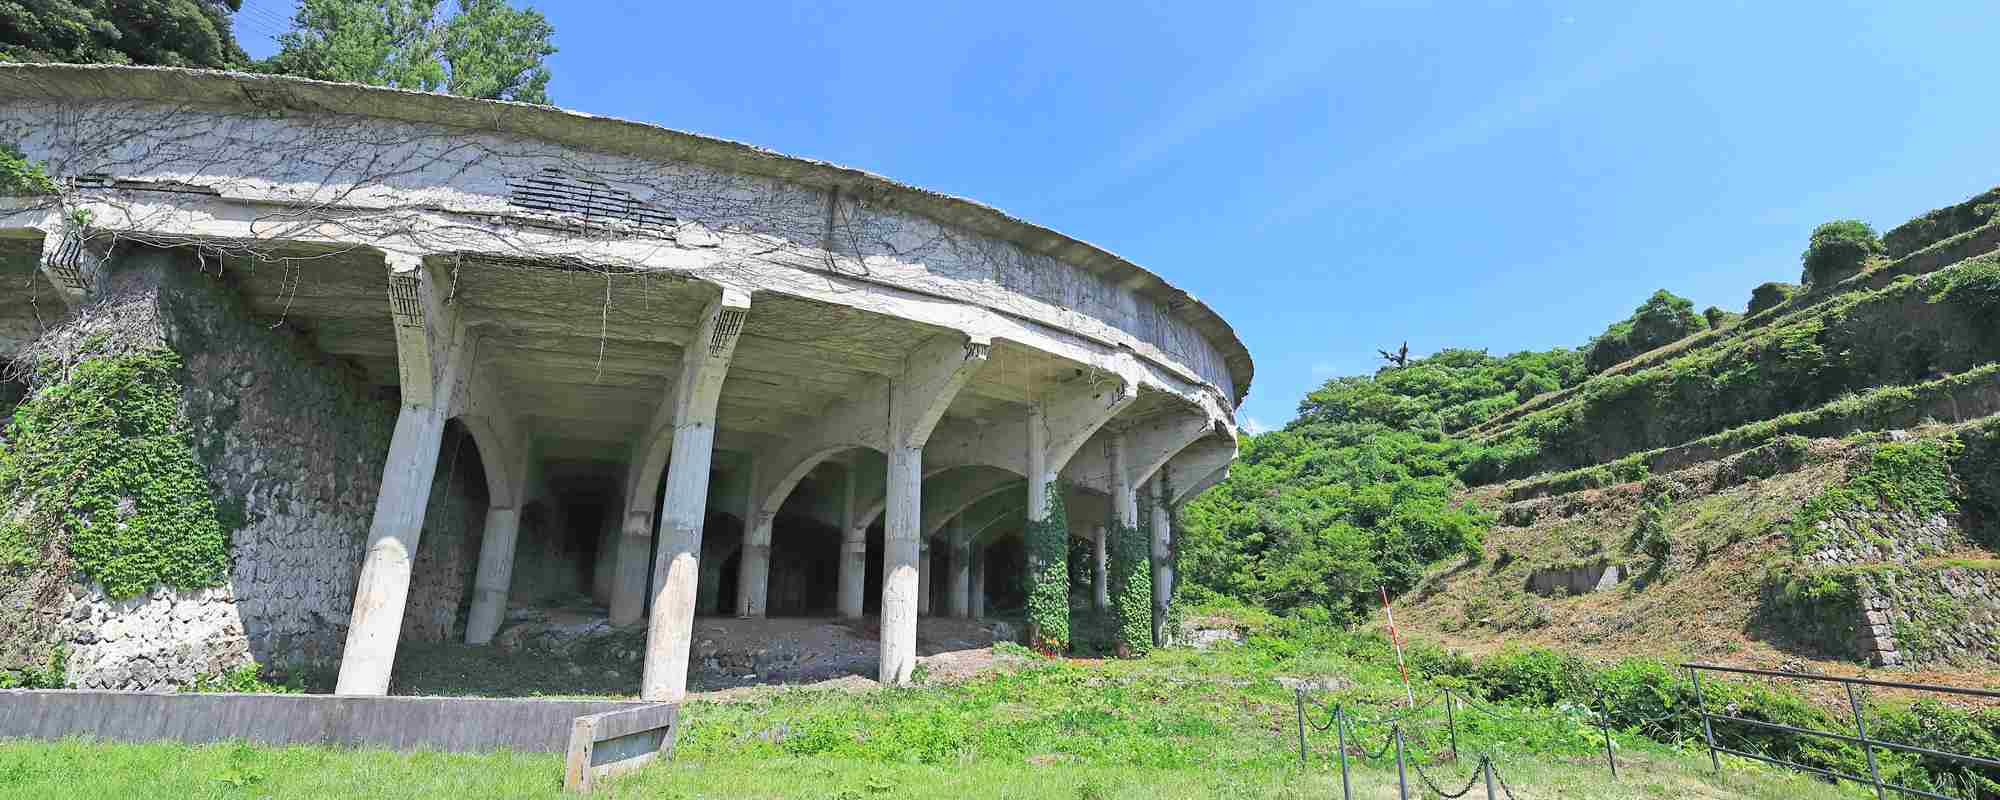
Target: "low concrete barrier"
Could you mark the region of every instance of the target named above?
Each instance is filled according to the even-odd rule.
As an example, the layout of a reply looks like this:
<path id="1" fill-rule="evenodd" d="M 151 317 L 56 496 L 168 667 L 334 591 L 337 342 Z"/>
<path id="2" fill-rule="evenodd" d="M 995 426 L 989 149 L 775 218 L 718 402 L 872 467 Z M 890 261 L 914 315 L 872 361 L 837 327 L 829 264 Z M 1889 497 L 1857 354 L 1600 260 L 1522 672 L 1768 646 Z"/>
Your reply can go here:
<path id="1" fill-rule="evenodd" d="M 621 774 L 638 768 L 658 758 L 671 756 L 678 731 L 678 704 L 659 704 L 580 717 L 574 720 L 565 761 L 564 789 L 573 793 L 589 793 L 598 779 Z"/>
<path id="2" fill-rule="evenodd" d="M 105 740 L 135 742 L 172 740 L 193 744 L 232 740 L 274 745 L 306 744 L 456 752 L 505 751 L 566 753 L 578 717 L 659 708 L 658 704 L 630 701 L 512 698 L 398 697 L 283 694 L 169 694 L 57 690 L 0 690 L 0 737 L 58 738 L 87 735 Z"/>

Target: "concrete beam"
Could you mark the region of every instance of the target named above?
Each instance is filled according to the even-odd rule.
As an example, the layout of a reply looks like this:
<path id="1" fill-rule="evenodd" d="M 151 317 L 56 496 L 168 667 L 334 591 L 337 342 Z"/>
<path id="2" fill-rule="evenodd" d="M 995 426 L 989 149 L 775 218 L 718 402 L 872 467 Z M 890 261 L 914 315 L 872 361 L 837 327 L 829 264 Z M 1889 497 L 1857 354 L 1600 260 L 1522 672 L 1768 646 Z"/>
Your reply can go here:
<path id="1" fill-rule="evenodd" d="M 1169 460 L 1168 466 L 1172 471 L 1172 504 L 1177 507 L 1224 479 L 1237 453 L 1237 441 L 1231 436 L 1217 435 L 1205 438 L 1189 446 Z"/>
<path id="2" fill-rule="evenodd" d="M 673 398 L 672 445 L 657 556 L 652 567 L 655 588 L 641 690 L 645 700 L 677 703 L 685 696 L 692 627 L 698 585 L 699 561 L 714 444 L 716 403 L 750 305 L 750 293 L 726 286 L 704 312 L 683 360 L 683 369 Z"/>
<path id="3" fill-rule="evenodd" d="M 460 392 L 462 367 L 469 361 L 469 340 L 447 307 L 436 274 L 415 257 L 401 256 L 388 259 L 391 308 L 402 358 L 403 400 L 388 454 L 357 589 L 336 687 L 337 694 L 382 695 L 387 692 L 410 583 L 412 559 L 418 545 L 450 403 Z"/>
<path id="4" fill-rule="evenodd" d="M 1132 424 L 1119 426 L 1116 433 L 1123 436 L 1127 460 L 1122 479 L 1133 486 L 1144 485 L 1168 461 L 1192 444 L 1218 431 L 1227 430 L 1221 418 L 1209 408 L 1160 414 Z M 1083 448 L 1064 470 L 1064 478 L 1074 484 L 1111 495 L 1117 483 L 1105 448 Z"/>

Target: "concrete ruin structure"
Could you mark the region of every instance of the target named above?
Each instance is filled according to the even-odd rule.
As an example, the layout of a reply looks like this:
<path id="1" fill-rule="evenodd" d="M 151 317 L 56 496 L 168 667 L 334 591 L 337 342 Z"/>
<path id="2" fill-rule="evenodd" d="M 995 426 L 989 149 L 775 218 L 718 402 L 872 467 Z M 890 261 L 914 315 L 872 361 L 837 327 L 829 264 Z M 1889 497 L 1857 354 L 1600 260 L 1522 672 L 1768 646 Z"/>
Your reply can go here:
<path id="1" fill-rule="evenodd" d="M 1151 272 L 1094 246 L 978 204 L 849 169 L 698 135 L 553 108 L 268 76 L 137 67 L 0 64 L 0 142 L 47 166 L 55 194 L 0 198 L 0 353 L 7 358 L 120 286 L 137 287 L 181 329 L 189 398 L 211 481 L 245 508 L 225 585 L 114 601 L 80 586 L 63 601 L 73 680 L 117 689 L 148 684 L 129 675 L 188 653 L 338 659 L 339 693 L 385 694 L 399 641 L 413 636 L 487 643 L 515 605 L 555 591 L 591 596 L 618 626 L 647 626 L 642 696 L 671 701 L 684 695 L 696 615 L 880 614 L 880 680 L 909 681 L 920 615 L 980 617 L 997 597 L 1016 602 L 1027 556 L 1018 539 L 1054 489 L 1064 493 L 1071 537 L 1096 539 L 1097 603 L 1105 603 L 1103 530 L 1155 513 L 1156 614 L 1163 617 L 1172 566 L 1167 510 L 1220 480 L 1236 452 L 1235 410 L 1253 377 L 1249 353 L 1218 314 Z"/>

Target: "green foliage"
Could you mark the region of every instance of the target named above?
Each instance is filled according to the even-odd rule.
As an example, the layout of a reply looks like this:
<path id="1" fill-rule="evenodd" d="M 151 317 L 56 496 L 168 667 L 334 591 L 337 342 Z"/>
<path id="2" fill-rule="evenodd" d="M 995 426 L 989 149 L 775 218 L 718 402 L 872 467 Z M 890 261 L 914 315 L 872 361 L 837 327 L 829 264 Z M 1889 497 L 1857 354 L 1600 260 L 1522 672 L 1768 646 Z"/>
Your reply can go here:
<path id="1" fill-rule="evenodd" d="M 1882 240 L 1887 255 L 1892 258 L 1900 258 L 1950 238 L 1976 229 L 1991 222 L 2000 211 L 2000 188 L 1991 189 L 1964 202 L 1928 212 L 1892 229 L 1885 234 Z"/>
<path id="2" fill-rule="evenodd" d="M 1110 563 L 1109 586 L 1113 611 L 1116 617 L 1116 642 L 1120 657 L 1142 655 L 1152 650 L 1152 591 L 1153 583 L 1150 557 L 1152 533 L 1150 508 L 1141 507 L 1137 527 L 1116 525 L 1106 534 L 1111 538 L 1109 552 Z"/>
<path id="3" fill-rule="evenodd" d="M 1958 511 L 1959 490 L 1953 479 L 1951 465 L 1962 446 L 1956 438 L 1946 437 L 1883 444 L 1873 448 L 1865 465 L 1849 474 L 1842 484 L 1828 488 L 1805 503 L 1788 528 L 1795 552 L 1803 556 L 1830 544 L 1817 524 L 1843 513 L 1856 510 L 1910 512 L 1921 517 Z"/>
<path id="4" fill-rule="evenodd" d="M 28 160 L 20 150 L 12 145 L 0 144 L 0 196 L 20 196 L 53 195 L 58 191 L 54 181 L 46 172 L 45 165 L 41 162 Z"/>
<path id="5" fill-rule="evenodd" d="M 1803 271 L 1802 282 L 1811 285 L 1827 285 L 1860 271 L 1870 258 L 1881 254 L 1884 250 L 1872 227 L 1858 220 L 1844 219 L 1825 223 L 1815 228 L 1811 235 L 1808 247 L 1802 254 Z"/>
<path id="6" fill-rule="evenodd" d="M 0 0 L 0 61 L 131 64 L 203 68 L 234 68 L 248 60 L 234 37 L 229 15 L 239 7 L 241 0 Z"/>
<path id="7" fill-rule="evenodd" d="M 2000 326 L 2000 256 L 1990 255 L 1972 259 L 1937 274 L 1936 289 L 1930 299 L 1934 302 L 1947 302 L 1994 326 Z"/>
<path id="8" fill-rule="evenodd" d="M 1767 282 L 1754 288 L 1746 311 L 1747 316 L 1758 315 L 1787 301 L 1802 288 L 1797 284 L 1778 282 Z"/>
<path id="9" fill-rule="evenodd" d="M 1515 397 L 1573 385 L 1584 376 L 1580 357 L 1574 350 L 1517 353 L 1501 359 L 1473 350 L 1448 350 L 1372 376 L 1335 378 L 1314 391 L 1300 405 L 1300 416 L 1284 429 L 1248 438 L 1228 479 L 1182 508 L 1177 538 L 1182 573 L 1196 596 L 1230 598 L 1275 609 L 1320 608 L 1333 619 L 1351 619 L 1381 587 L 1401 593 L 1438 560 L 1479 552 L 1481 538 L 1494 521 L 1490 512 L 1456 503 L 1457 473 L 1481 452 L 1439 429 L 1446 424 L 1472 424 L 1513 403 Z"/>
<path id="10" fill-rule="evenodd" d="M 1710 323 L 1704 316 L 1695 312 L 1691 301 L 1662 289 L 1657 291 L 1629 317 L 1614 324 L 1593 340 L 1586 353 L 1586 367 L 1591 373 L 1601 372 L 1640 354 L 1708 329 Z"/>
<path id="11" fill-rule="evenodd" d="M 59 643 L 49 650 L 45 660 L 39 664 L 32 664 L 22 671 L 0 671 L 0 689 L 67 689 L 67 648 Z"/>
<path id="12" fill-rule="evenodd" d="M 1067 652 L 1070 642 L 1070 621 L 1067 552 L 1069 540 L 1066 513 L 1059 484 L 1051 480 L 1046 488 L 1047 502 L 1043 519 L 1029 521 L 1024 537 L 1029 559 L 1026 611 L 1030 646 L 1048 656 Z"/>
<path id="13" fill-rule="evenodd" d="M 264 679 L 257 664 L 253 662 L 247 662 L 218 675 L 198 676 L 187 691 L 202 693 L 253 693 L 296 694 L 304 692 L 302 672 L 293 672 L 293 681 L 282 683 L 274 683 Z"/>
<path id="14" fill-rule="evenodd" d="M 548 104 L 546 88 L 550 75 L 544 60 L 557 51 L 551 43 L 554 27 L 535 9 L 515 9 L 503 0 L 459 0 L 456 11 L 444 13 L 441 0 L 303 0 L 292 20 L 293 29 L 279 37 L 280 52 L 258 66 L 259 70 L 325 80 L 351 82 L 492 99 Z"/>
<path id="15" fill-rule="evenodd" d="M 1728 311 L 1717 306 L 1711 306 L 1703 310 L 1702 315 L 1711 330 L 1733 324 L 1745 315 L 1735 312 Z"/>
<path id="16" fill-rule="evenodd" d="M 180 411 L 179 357 L 167 349 L 154 349 L 133 354 L 88 356 L 66 370 L 44 369 L 33 393 L 17 409 L 0 456 L 0 497 L 31 510 L 29 522 L 9 528 L 7 548 L 14 554 L 64 552 L 87 577 L 100 581 L 112 598 L 132 597 L 161 584 L 185 589 L 220 585 L 228 573 L 228 531 L 219 523 L 211 487 L 195 456 L 187 423 Z"/>
<path id="17" fill-rule="evenodd" d="M 1672 545 L 1671 534 L 1667 527 L 1666 519 L 1673 506 L 1675 492 L 1672 484 L 1661 478 L 1650 478 L 1645 480 L 1636 529 L 1633 538 L 1636 549 L 1652 557 L 1657 563 L 1664 564 L 1670 554 Z"/>

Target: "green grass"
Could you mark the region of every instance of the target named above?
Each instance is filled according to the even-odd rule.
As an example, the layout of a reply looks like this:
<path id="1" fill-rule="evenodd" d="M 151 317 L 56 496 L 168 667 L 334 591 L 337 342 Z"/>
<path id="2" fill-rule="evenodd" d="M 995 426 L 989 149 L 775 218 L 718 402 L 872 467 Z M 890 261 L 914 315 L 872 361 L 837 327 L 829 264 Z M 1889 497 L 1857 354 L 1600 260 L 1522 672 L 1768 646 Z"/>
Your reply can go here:
<path id="1" fill-rule="evenodd" d="M 1172 649 L 1142 660 L 1097 663 L 1041 661 L 1009 646 L 1010 669 L 961 683 L 859 692 L 807 689 L 770 690 L 737 700 L 690 702 L 675 759 L 609 783 L 608 797 L 900 798 L 905 797 L 1079 798 L 1338 797 L 1333 733 L 1310 735 L 1310 767 L 1299 768 L 1292 692 L 1274 680 L 1281 675 L 1338 680 L 1345 688 L 1324 695 L 1367 717 L 1384 715 L 1401 693 L 1390 667 L 1265 639 L 1257 645 L 1204 654 Z M 556 755 L 403 753 L 308 747 L 269 748 L 244 745 L 118 744 L 70 740 L 0 743 L 0 797 L 549 797 L 559 790 L 560 759 Z M 1789 798 L 1832 791 L 1801 777 L 1743 763 L 1710 776 L 1705 756 L 1689 742 L 1670 747 L 1626 730 L 1613 733 L 1624 777 L 1613 783 L 1603 765 L 1601 731 L 1580 708 L 1539 709 L 1493 704 L 1510 722 L 1458 709 L 1460 762 L 1448 762 L 1442 705 L 1431 705 L 1409 727 L 1409 750 L 1441 784 L 1462 785 L 1482 753 L 1493 753 L 1506 781 L 1527 798 Z M 1357 797 L 1394 797 L 1394 758 L 1364 762 L 1354 759 Z M 1356 726 L 1356 748 L 1379 749 L 1392 733 L 1382 724 Z"/>

